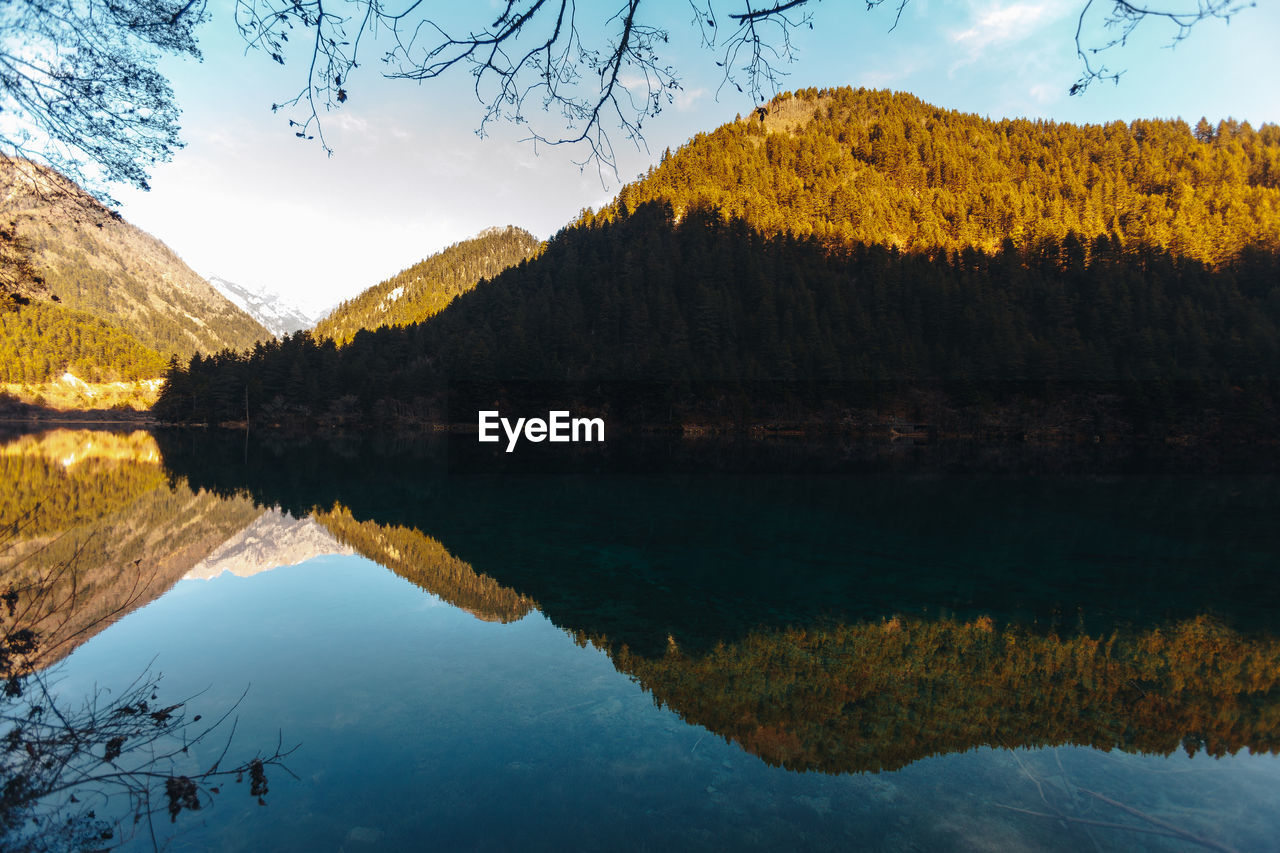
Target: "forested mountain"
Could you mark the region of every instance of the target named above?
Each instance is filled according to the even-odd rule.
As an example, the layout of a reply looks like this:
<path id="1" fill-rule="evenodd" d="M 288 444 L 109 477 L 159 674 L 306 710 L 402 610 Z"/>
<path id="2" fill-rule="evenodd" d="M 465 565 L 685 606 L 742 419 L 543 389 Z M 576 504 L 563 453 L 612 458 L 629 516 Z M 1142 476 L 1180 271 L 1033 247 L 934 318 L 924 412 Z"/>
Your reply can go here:
<path id="1" fill-rule="evenodd" d="M 287 301 L 279 294 L 266 287 L 252 287 L 241 285 L 212 275 L 208 280 L 212 286 L 239 308 L 247 313 L 274 335 L 279 336 L 310 328 L 315 325 L 316 319 Z"/>
<path id="2" fill-rule="evenodd" d="M 345 345 L 362 329 L 372 330 L 387 326 L 402 326 L 423 321 L 443 310 L 453 299 L 475 287 L 478 283 L 530 258 L 539 250 L 539 241 L 529 233 L 515 226 L 487 228 L 474 238 L 454 244 L 338 306 L 316 325 L 315 334 Z"/>
<path id="3" fill-rule="evenodd" d="M 213 549 L 261 513 L 247 497 L 226 499 L 168 482 L 154 438 L 143 431 L 127 435 L 87 431 L 59 430 L 22 437 L 0 446 L 0 526 L 4 536 L 0 552 L 0 591 L 14 590 L 22 627 L 33 629 L 41 639 L 32 661 L 39 666 L 51 664 L 127 613 L 159 597 Z"/>
<path id="4" fill-rule="evenodd" d="M 8 223 L 47 295 L 57 297 L 62 306 L 92 315 L 129 333 L 141 344 L 163 354 L 187 357 L 198 351 L 211 352 L 227 347 L 243 348 L 270 336 L 266 329 L 234 305 L 188 267 L 164 243 L 121 220 L 59 174 L 29 162 L 0 159 L 0 220 Z"/>
<path id="5" fill-rule="evenodd" d="M 44 383 L 70 370 L 78 378 L 92 382 L 154 378 L 163 373 L 167 361 L 156 351 L 144 345 L 128 332 L 87 313 L 66 308 L 50 293 L 45 279 L 33 260 L 30 244 L 18 235 L 16 220 L 7 226 L 0 226 L 0 383 L 23 385 Z"/>
<path id="6" fill-rule="evenodd" d="M 372 521 L 357 521 L 346 507 L 335 504 L 331 510 L 323 511 L 317 508 L 311 516 L 341 542 L 354 548 L 363 556 L 376 562 L 425 590 L 485 621 L 506 623 L 517 621 L 534 609 L 534 601 L 501 585 L 455 557 L 440 543 L 417 530 L 400 526 L 380 525 Z"/>
<path id="7" fill-rule="evenodd" d="M 614 412 L 615 420 L 638 424 L 706 417 L 751 422 L 769 418 L 843 420 L 852 408 L 875 408 L 923 389 L 940 391 L 949 406 L 970 406 L 1021 398 L 1075 401 L 1078 417 L 1100 400 L 1164 417 L 1173 405 L 1201 413 L 1226 409 L 1274 419 L 1280 364 L 1280 130 L 1221 124 L 1214 130 L 1156 121 L 1096 128 L 1026 122 L 992 122 L 935 109 L 905 95 L 844 91 L 778 99 L 762 114 L 699 137 L 620 195 L 616 203 L 558 233 L 534 260 L 501 273 L 426 322 L 358 336 L 345 348 L 299 336 L 235 358 L 198 359 L 173 375 L 156 411 L 163 417 L 200 421 L 241 419 L 246 405 L 268 416 L 473 418 L 477 404 L 503 399 Z"/>
<path id="8" fill-rule="evenodd" d="M 42 383 L 70 370 L 77 378 L 91 382 L 149 379 L 162 375 L 167 361 L 156 351 L 143 345 L 129 333 L 90 314 L 65 308 L 56 303 L 32 300 L 27 306 L 0 311 L 0 383 Z"/>
<path id="9" fill-rule="evenodd" d="M 194 358 L 187 369 L 174 372 L 155 410 L 160 417 L 206 421 L 237 420 L 244 414 L 246 387 L 252 409 L 267 419 L 297 415 L 339 415 L 447 417 L 450 406 L 471 422 L 477 406 L 538 382 L 529 406 L 611 407 L 618 422 L 635 424 L 709 415 L 749 420 L 875 404 L 914 388 L 936 387 L 974 403 L 1009 390 L 1042 399 L 1076 394 L 1080 383 L 1103 383 L 1098 392 L 1143 403 L 1205 405 L 1242 389 L 1257 401 L 1268 399 L 1280 370 L 1280 301 L 1274 253 L 1254 253 L 1217 270 L 1158 249 L 1128 248 L 1106 237 L 1087 244 L 1074 237 L 1027 253 L 1011 246 L 994 256 L 970 249 L 951 257 L 902 253 L 876 245 L 834 250 L 812 240 L 761 236 L 739 222 L 725 224 L 715 215 L 692 211 L 676 226 L 670 209 L 649 205 L 622 219 L 563 231 L 535 263 L 506 272 L 426 323 L 361 335 L 343 349 L 300 335 L 238 357 Z"/>
<path id="10" fill-rule="evenodd" d="M 1087 240 L 1100 235 L 1116 236 L 1125 244 L 1167 249 L 1178 256 L 1209 262 L 1228 261 L 1247 245 L 1280 248 L 1280 126 L 1200 120 L 1194 130 L 1181 120 L 1138 120 L 1098 126 L 1017 119 L 994 121 L 929 105 L 908 94 L 843 88 L 782 94 L 753 114 L 695 138 L 621 193 L 597 215 L 613 219 L 650 200 L 670 203 L 678 218 L 689 209 L 714 208 L 764 234 L 789 233 L 841 244 L 874 243 L 910 250 L 998 249 L 1007 237 L 1020 247 L 1065 239 L 1069 232 Z"/>

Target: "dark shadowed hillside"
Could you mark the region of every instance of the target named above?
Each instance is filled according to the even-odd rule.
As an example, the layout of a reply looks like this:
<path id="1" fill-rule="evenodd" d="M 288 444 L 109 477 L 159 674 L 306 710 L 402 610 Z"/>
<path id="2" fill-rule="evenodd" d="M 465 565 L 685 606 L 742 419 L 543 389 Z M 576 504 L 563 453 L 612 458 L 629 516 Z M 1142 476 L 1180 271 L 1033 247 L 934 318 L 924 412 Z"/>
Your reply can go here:
<path id="1" fill-rule="evenodd" d="M 1259 253 L 1218 269 L 1156 249 L 1128 248 L 1102 237 L 1088 245 L 1074 237 L 1027 252 L 1011 247 L 992 256 L 972 249 L 952 256 L 902 253 L 877 245 L 835 250 L 813 241 L 763 235 L 703 213 L 688 213 L 677 226 L 669 209 L 650 205 L 621 220 L 564 230 L 536 261 L 501 275 L 426 323 L 362 335 L 343 348 L 300 335 L 238 357 L 199 358 L 173 374 L 156 411 L 163 418 L 216 422 L 243 418 L 247 390 L 251 409 L 268 422 L 295 417 L 386 420 L 398 416 L 475 421 L 475 411 L 505 397 L 514 404 L 610 410 L 619 425 L 688 420 L 841 419 L 848 410 L 882 407 L 919 389 L 939 390 L 953 405 L 976 406 L 1015 398 L 1072 402 L 1075 417 L 1092 417 L 1094 403 L 1146 415 L 1200 418 L 1205 408 L 1241 409 L 1266 420 L 1280 366 L 1280 302 L 1273 284 L 1276 256 Z"/>

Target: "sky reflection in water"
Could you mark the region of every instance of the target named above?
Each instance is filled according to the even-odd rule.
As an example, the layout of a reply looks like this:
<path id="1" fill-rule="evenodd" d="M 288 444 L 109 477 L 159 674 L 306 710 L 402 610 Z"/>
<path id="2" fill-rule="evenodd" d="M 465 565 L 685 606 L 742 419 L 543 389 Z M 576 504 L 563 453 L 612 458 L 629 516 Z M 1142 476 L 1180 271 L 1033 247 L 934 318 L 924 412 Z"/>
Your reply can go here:
<path id="1" fill-rule="evenodd" d="M 154 657 L 172 696 L 212 687 L 192 708 L 225 707 L 249 683 L 236 742 L 241 746 L 274 743 L 277 729 L 304 746 L 289 762 L 299 782 L 275 772 L 266 809 L 232 789 L 207 812 L 183 816 L 175 848 L 357 849 L 373 840 L 390 849 L 430 845 L 480 847 L 830 847 L 1079 849 L 1091 837 L 1104 850 L 1187 843 L 1144 833 L 1060 822 L 1012 811 L 1061 812 L 1153 831 L 1160 828 L 1073 789 L 1081 786 L 1240 849 L 1264 849 L 1280 827 L 1274 807 L 1280 767 L 1275 757 L 1142 756 L 1072 747 L 1012 751 L 988 748 L 924 759 L 893 773 L 832 775 L 781 770 L 662 708 L 597 650 L 580 648 L 538 613 L 510 625 L 481 622 L 359 557 L 325 558 L 245 579 L 180 582 L 169 594 L 106 631 L 67 662 L 64 690 L 128 679 Z M 197 759 L 207 761 L 221 745 L 212 742 Z"/>
<path id="2" fill-rule="evenodd" d="M 130 680 L 155 659 L 168 699 L 203 691 L 191 711 L 213 715 L 252 686 L 238 713 L 240 750 L 302 742 L 288 763 L 299 779 L 273 772 L 266 808 L 231 785 L 208 810 L 181 815 L 171 849 L 633 848 L 1110 849 L 1265 849 L 1280 832 L 1279 702 L 1280 644 L 1270 623 L 1277 534 L 1257 522 L 1280 504 L 1272 478 L 1019 478 L 451 477 L 431 484 L 408 463 L 401 482 L 385 479 L 390 464 L 369 463 L 369 484 L 336 478 L 345 501 L 314 518 L 365 556 L 327 556 L 247 577 L 186 580 L 92 639 L 61 665 L 61 689 L 67 697 Z M 272 466 L 258 463 L 256 476 L 224 471 L 217 485 L 271 504 Z M 192 765 L 210 763 L 222 743 L 199 745 Z M 332 473 L 342 466 L 324 458 L 307 467 Z"/>

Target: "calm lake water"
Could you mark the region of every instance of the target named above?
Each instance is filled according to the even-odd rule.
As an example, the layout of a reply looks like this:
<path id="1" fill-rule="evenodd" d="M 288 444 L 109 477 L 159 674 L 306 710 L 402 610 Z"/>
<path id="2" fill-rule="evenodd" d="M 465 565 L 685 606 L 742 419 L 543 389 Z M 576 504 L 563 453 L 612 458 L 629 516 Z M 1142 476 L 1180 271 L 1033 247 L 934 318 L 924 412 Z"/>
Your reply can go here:
<path id="1" fill-rule="evenodd" d="M 120 434 L 63 431 L 15 438 L 3 446 L 5 513 L 40 504 L 49 522 L 29 532 L 31 542 L 80 542 L 84 612 L 120 594 L 119 565 L 153 568 L 136 606 L 52 665 L 58 693 L 67 702 L 159 670 L 163 696 L 212 718 L 240 701 L 231 757 L 300 743 L 283 770 L 271 768 L 265 807 L 232 783 L 198 811 L 156 821 L 161 843 L 171 850 L 636 849 L 1274 850 L 1280 834 L 1280 481 L 1273 475 L 1207 474 L 1041 454 L 1026 464 L 964 450 L 944 459 L 927 450 L 665 447 L 571 465 L 472 457 L 465 447 L 370 438 L 314 443 L 192 433 Z M 191 768 L 208 766 L 226 743 L 216 736 L 190 750 Z"/>

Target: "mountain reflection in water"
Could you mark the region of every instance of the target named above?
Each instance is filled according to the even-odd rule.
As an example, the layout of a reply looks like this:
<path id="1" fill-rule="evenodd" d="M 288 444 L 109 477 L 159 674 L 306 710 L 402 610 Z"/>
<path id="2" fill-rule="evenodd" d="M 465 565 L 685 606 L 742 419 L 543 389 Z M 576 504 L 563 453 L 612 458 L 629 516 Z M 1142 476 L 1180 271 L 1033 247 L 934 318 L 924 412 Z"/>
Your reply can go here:
<path id="1" fill-rule="evenodd" d="M 956 477 L 938 473 L 847 476 L 462 473 L 431 443 L 380 453 L 371 446 L 237 446 L 219 454 L 203 441 L 195 453 L 160 436 L 172 474 L 200 488 L 309 513 L 358 552 L 480 618 L 507 622 L 536 607 L 579 642 L 597 645 L 662 704 L 779 767 L 836 772 L 896 769 L 922 757 L 986 746 L 1013 748 L 1073 744 L 1143 753 L 1277 751 L 1280 747 L 1280 638 L 1271 629 L 1280 589 L 1273 579 L 1280 535 L 1267 520 L 1280 516 L 1280 498 L 1271 477 Z"/>
<path id="2" fill-rule="evenodd" d="M 1002 760 L 983 760 L 991 804 L 1048 832 L 1046 846 L 1071 847 L 1086 836 L 1050 834 L 1065 819 L 1076 833 L 1098 818 L 1089 803 L 1132 825 L 1115 839 L 1188 838 L 1100 800 L 1083 782 L 1101 777 L 1079 753 L 1024 751 L 1073 745 L 1146 757 L 1280 753 L 1280 634 L 1275 629 L 1280 502 L 1275 476 L 1062 473 L 1059 459 L 1031 474 L 957 475 L 950 465 L 871 456 L 840 472 L 786 474 L 786 458 L 767 473 L 743 473 L 719 455 L 712 474 L 670 473 L 701 451 L 657 449 L 653 466 L 590 461 L 570 472 L 478 469 L 443 444 L 355 438 L 303 443 L 188 432 L 122 435 L 60 432 L 21 438 L 0 448 L 6 519 L 40 505 L 43 519 L 17 549 L 80 547 L 87 581 L 78 592 L 85 613 L 106 613 L 136 582 L 120 565 L 149 570 L 144 602 L 154 600 L 189 572 L 202 578 L 247 559 L 254 569 L 353 551 L 377 563 L 417 588 L 503 632 L 523 632 L 537 611 L 579 645 L 594 647 L 659 705 L 777 768 L 833 774 L 942 772 L 924 759 L 993 748 L 1012 762 L 1006 772 L 1032 781 L 1040 796 L 1018 801 L 1001 787 Z M 245 616 L 256 635 L 265 619 L 327 620 L 373 636 L 385 629 L 314 605 L 332 571 L 312 589 L 300 573 L 265 614 Z M 568 690 L 525 724 L 560 721 L 585 704 L 596 727 L 617 712 L 640 740 L 660 724 L 613 700 L 583 703 Z M 846 832 L 869 832 L 879 797 L 892 798 L 893 785 L 866 782 Z M 374 676 L 406 657 L 463 655 L 453 647 L 394 649 L 361 664 Z M 292 738 L 303 719 L 269 680 L 257 686 Z M 403 693 L 368 699 L 418 719 L 427 688 L 404 686 Z M 361 735 L 380 743 L 389 781 L 403 746 L 392 732 Z M 827 796 L 806 788 L 792 798 L 818 817 L 832 814 Z M 663 765 L 681 768 L 710 748 L 696 735 Z M 717 770 L 707 809 L 727 807 L 729 771 Z M 328 661 L 362 642 L 338 636 L 313 653 Z M 349 712 L 339 704 L 311 711 L 340 729 Z M 497 680 L 516 708 L 532 701 L 507 676 Z M 905 828 L 879 827 L 869 836 L 893 847 Z M 1242 845 L 1276 828 L 1256 814 Z M 316 763 L 341 775 L 344 759 L 322 749 Z M 527 765 L 509 758 L 502 784 L 515 785 Z M 233 814 L 210 836 L 233 846 Z M 403 779 L 379 794 L 397 811 Z M 769 843 L 744 817 L 742 840 Z M 734 792 L 743 804 L 763 795 L 759 787 Z M 555 745 L 595 756 L 601 745 Z M 249 640 L 248 654 L 272 659 L 264 646 Z M 357 825 L 346 840 L 374 837 Z"/>
<path id="3" fill-rule="evenodd" d="M 145 605 L 168 590 L 189 568 L 261 512 L 248 497 L 222 498 L 168 480 L 155 439 L 146 432 L 119 433 L 85 430 L 55 430 L 16 438 L 0 446 L 0 525 L 13 531 L 0 556 L 0 588 L 19 590 L 14 610 L 24 613 L 36 599 L 39 612 L 27 614 L 25 624 L 41 637 L 38 665 L 48 666 L 131 610 Z M 41 589 L 44 578 L 54 579 L 54 589 Z"/>

